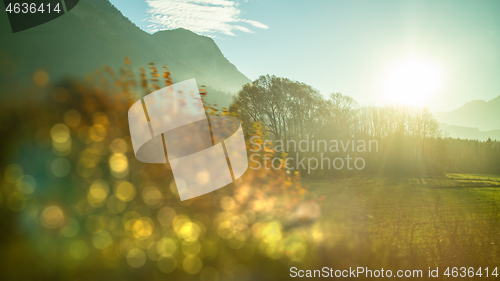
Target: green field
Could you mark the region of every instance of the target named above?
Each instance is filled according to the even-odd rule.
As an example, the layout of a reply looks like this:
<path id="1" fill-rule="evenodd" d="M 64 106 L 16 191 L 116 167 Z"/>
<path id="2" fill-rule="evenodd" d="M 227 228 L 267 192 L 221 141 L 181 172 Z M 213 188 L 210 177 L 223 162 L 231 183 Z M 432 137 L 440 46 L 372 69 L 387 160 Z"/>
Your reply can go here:
<path id="1" fill-rule="evenodd" d="M 500 175 L 449 174 L 441 178 L 424 178 L 364 177 L 326 181 L 303 181 L 314 198 L 327 197 L 322 202 L 322 218 L 316 223 L 323 229 L 328 229 L 332 238 L 315 251 L 337 252 L 337 257 L 329 262 L 336 262 L 366 266 L 392 268 L 426 268 L 430 266 L 455 266 L 480 267 L 500 265 L 499 249 L 500 237 Z"/>

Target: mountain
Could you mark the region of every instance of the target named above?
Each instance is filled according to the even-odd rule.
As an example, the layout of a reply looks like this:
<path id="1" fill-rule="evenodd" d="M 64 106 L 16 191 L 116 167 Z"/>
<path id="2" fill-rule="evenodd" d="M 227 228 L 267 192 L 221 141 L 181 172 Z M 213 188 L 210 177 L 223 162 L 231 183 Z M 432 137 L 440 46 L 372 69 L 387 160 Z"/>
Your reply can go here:
<path id="1" fill-rule="evenodd" d="M 227 60 L 212 39 L 183 29 L 163 31 L 151 35 L 143 31 L 125 17 L 107 0 L 84 0 L 68 13 L 52 21 L 22 32 L 12 33 L 6 14 L 0 11 L 0 60 L 12 62 L 7 69 L 0 69 L 4 75 L 0 76 L 0 83 L 14 79 L 31 79 L 33 71 L 41 68 L 46 69 L 53 80 L 68 76 L 82 77 L 105 64 L 115 69 L 124 65 L 124 58 L 129 57 L 133 67 L 145 66 L 152 61 L 159 67 L 166 64 L 172 72 L 174 82 L 192 78 L 196 78 L 199 85 L 205 84 L 218 93 L 236 93 L 243 84 L 250 82 L 248 78 L 238 71 L 236 67 Z"/>
<path id="2" fill-rule="evenodd" d="M 465 127 L 477 128 L 482 131 L 500 130 L 500 96 L 499 96 L 487 102 L 482 100 L 475 100 L 467 103 L 461 107 L 450 112 L 435 112 L 434 115 L 438 122 L 450 125 Z"/>
<path id="3" fill-rule="evenodd" d="M 168 30 L 160 31 L 152 35 L 153 40 L 158 44 L 166 49 L 168 54 L 173 54 L 179 61 L 208 73 L 217 73 L 218 82 L 224 85 L 225 81 L 232 81 L 233 87 L 229 85 L 227 91 L 234 93 L 240 90 L 241 85 L 251 82 L 248 78 L 239 72 L 236 67 L 227 60 L 222 53 L 212 38 L 195 34 L 191 31 L 180 28 L 173 30 Z"/>
<path id="4" fill-rule="evenodd" d="M 467 139 L 485 141 L 489 139 L 494 140 L 500 141 L 500 130 L 480 131 L 478 128 L 464 127 L 457 126 L 440 123 L 439 126 L 440 130 L 444 131 L 446 136 L 454 138 Z"/>

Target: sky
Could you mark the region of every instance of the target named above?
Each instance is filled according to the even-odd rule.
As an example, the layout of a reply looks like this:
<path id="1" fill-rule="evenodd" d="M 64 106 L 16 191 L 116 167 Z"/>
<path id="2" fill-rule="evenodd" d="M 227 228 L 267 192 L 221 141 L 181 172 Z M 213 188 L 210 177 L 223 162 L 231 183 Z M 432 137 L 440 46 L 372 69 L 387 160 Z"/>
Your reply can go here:
<path id="1" fill-rule="evenodd" d="M 317 0 L 301 1 L 255 0 L 242 1 L 224 0 L 110 0 L 120 11 L 140 28 L 148 32 L 182 27 L 213 38 L 225 56 L 244 74 L 252 80 L 266 74 L 284 77 L 311 85 L 325 95 L 336 92 L 351 96 L 363 105 L 376 105 L 398 103 L 428 107 L 434 111 L 447 111 L 455 109 L 474 99 L 490 100 L 500 95 L 500 0 L 471 1 L 453 0 L 429 1 L 321 1 Z"/>

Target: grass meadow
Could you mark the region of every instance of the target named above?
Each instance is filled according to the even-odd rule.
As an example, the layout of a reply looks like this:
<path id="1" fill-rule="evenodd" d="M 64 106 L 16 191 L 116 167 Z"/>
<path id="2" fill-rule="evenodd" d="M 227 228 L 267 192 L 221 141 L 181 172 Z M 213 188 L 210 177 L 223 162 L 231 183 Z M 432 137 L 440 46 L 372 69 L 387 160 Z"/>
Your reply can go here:
<path id="1" fill-rule="evenodd" d="M 331 267 L 346 268 L 356 266 L 369 267 L 375 269 L 424 269 L 424 278 L 428 267 L 471 267 L 475 268 L 498 265 L 499 260 L 500 227 L 499 223 L 500 175 L 464 174 L 447 174 L 439 178 L 378 177 L 362 177 L 324 181 L 303 181 L 310 193 L 318 197 L 327 196 L 322 205 L 323 216 L 316 223 L 324 229 L 330 229 L 332 236 L 314 250 L 317 258 L 313 263 Z"/>

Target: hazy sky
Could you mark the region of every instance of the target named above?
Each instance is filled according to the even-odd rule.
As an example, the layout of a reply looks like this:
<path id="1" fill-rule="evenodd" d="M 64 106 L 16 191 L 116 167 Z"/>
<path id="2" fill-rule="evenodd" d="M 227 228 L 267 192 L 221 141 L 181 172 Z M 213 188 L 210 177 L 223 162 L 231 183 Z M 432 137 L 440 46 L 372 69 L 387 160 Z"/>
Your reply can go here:
<path id="1" fill-rule="evenodd" d="M 500 1 L 461 1 L 455 0 L 443 1 L 284 1 L 262 0 L 236 1 L 224 0 L 110 0 L 126 16 L 143 30 L 150 32 L 157 30 L 183 27 L 204 35 L 212 36 L 226 57 L 243 73 L 253 80 L 260 75 L 269 74 L 285 77 L 309 84 L 326 95 L 332 92 L 340 92 L 353 97 L 363 104 L 376 104 L 392 102 L 387 96 L 387 85 L 392 77 L 403 69 L 409 60 L 421 62 L 418 72 L 440 73 L 436 81 L 422 78 L 423 83 L 436 82 L 436 86 L 419 101 L 433 110 L 452 110 L 473 99 L 491 100 L 500 94 Z M 410 104 L 414 101 L 407 99 Z"/>

